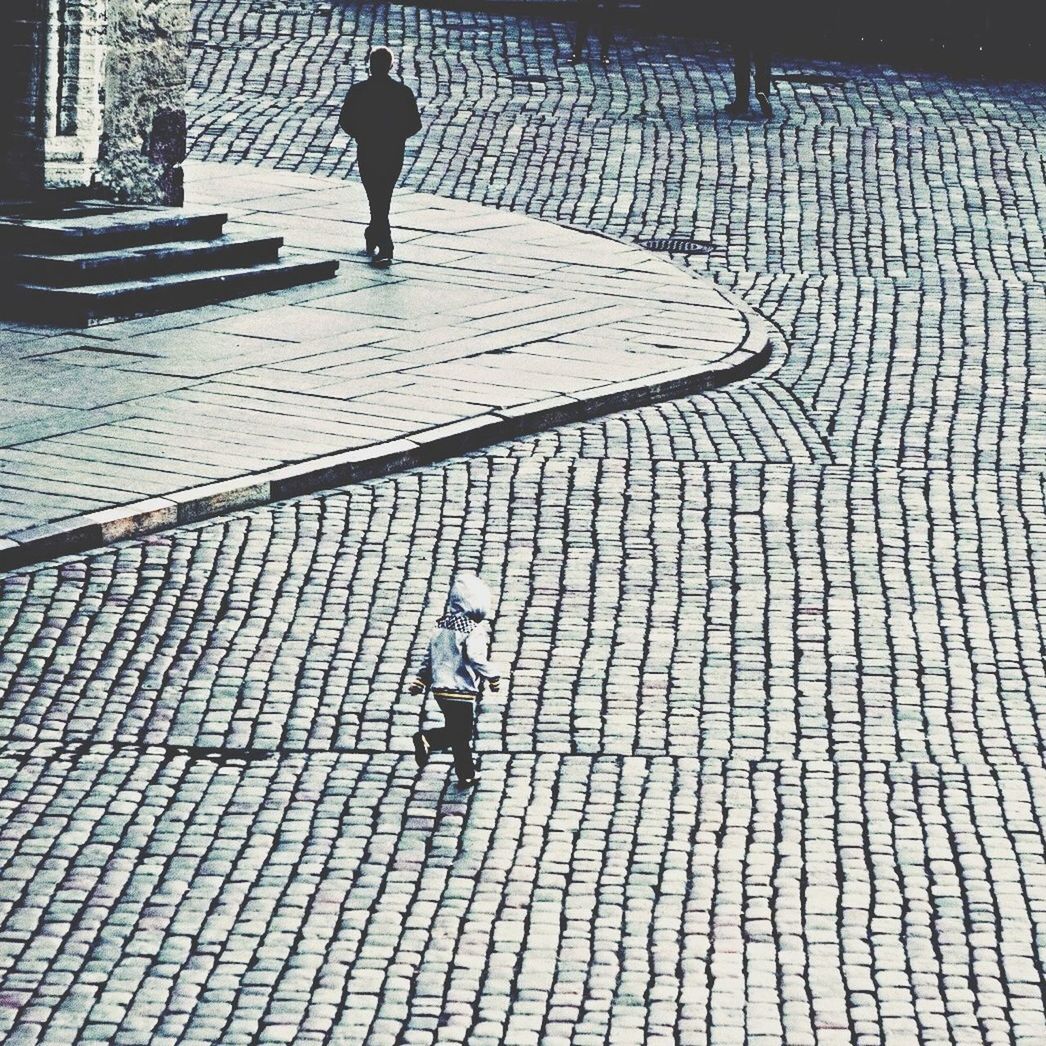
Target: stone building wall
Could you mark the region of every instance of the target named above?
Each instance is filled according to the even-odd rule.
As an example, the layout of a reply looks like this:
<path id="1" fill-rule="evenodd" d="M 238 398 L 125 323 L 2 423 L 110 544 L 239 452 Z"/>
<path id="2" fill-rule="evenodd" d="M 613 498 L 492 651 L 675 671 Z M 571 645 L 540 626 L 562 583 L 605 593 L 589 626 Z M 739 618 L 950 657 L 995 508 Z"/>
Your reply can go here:
<path id="1" fill-rule="evenodd" d="M 55 189 L 85 189 L 131 202 L 181 202 L 181 169 L 185 140 L 184 97 L 187 71 L 186 56 L 190 18 L 189 0 L 3 0 L 0 15 L 0 195 L 25 196 Z"/>
<path id="2" fill-rule="evenodd" d="M 185 153 L 185 120 L 184 101 L 187 79 L 187 52 L 190 27 L 189 0 L 108 0 L 107 51 L 103 129 L 99 170 L 100 181 L 118 198 L 143 202 L 182 202 L 181 162 Z"/>

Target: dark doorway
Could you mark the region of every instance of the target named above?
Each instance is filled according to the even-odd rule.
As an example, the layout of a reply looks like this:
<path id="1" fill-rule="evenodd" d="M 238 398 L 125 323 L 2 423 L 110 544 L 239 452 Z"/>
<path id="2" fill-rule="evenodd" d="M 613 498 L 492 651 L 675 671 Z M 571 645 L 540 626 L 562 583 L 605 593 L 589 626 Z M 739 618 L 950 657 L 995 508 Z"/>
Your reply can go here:
<path id="1" fill-rule="evenodd" d="M 40 132 L 42 101 L 40 95 L 46 46 L 46 17 L 43 0 L 5 0 L 0 15 L 0 195 L 21 194 L 39 184 L 42 164 L 42 136 Z"/>

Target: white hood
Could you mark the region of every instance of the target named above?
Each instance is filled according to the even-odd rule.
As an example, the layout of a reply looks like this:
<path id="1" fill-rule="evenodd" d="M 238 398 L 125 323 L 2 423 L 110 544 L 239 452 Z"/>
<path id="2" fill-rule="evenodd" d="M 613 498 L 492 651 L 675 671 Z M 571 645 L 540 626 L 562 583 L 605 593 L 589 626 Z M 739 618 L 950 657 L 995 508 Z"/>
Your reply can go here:
<path id="1" fill-rule="evenodd" d="M 473 572 L 462 572 L 455 577 L 448 599 L 447 610 L 448 614 L 464 614 L 475 620 L 489 620 L 493 614 L 493 598 L 490 588 Z"/>

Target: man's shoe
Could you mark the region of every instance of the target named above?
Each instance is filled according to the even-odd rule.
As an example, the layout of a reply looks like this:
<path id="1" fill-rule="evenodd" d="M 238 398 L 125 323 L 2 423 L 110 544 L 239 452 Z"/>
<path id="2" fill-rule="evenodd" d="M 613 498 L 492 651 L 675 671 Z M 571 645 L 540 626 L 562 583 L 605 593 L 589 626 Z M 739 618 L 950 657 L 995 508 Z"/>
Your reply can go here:
<path id="1" fill-rule="evenodd" d="M 479 774 L 477 773 L 468 778 L 459 778 L 457 782 L 459 788 L 466 789 L 475 785 L 479 779 Z"/>
<path id="2" fill-rule="evenodd" d="M 430 752 L 430 746 L 423 733 L 419 731 L 413 735 L 413 740 L 415 759 L 419 769 L 424 768 L 428 761 Z"/>
<path id="3" fill-rule="evenodd" d="M 575 50 L 571 52 L 569 57 L 569 61 L 574 64 L 580 63 L 584 61 L 584 55 L 580 52 Z"/>
<path id="4" fill-rule="evenodd" d="M 746 115 L 749 111 L 749 107 L 747 103 L 734 100 L 722 107 L 722 112 L 728 116 L 735 117 Z"/>
<path id="5" fill-rule="evenodd" d="M 392 265 L 393 257 L 392 250 L 386 251 L 379 249 L 372 259 L 372 265 L 376 268 L 387 268 Z"/>
<path id="6" fill-rule="evenodd" d="M 772 108 L 767 95 L 765 92 L 757 92 L 755 96 L 761 111 L 764 118 L 768 119 L 772 117 Z"/>

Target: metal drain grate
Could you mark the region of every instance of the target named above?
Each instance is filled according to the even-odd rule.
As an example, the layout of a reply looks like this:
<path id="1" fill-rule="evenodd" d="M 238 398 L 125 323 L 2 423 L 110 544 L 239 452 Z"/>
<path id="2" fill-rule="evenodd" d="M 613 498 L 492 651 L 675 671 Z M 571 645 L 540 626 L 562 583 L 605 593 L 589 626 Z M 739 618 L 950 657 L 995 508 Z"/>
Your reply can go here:
<path id="1" fill-rule="evenodd" d="M 698 254 L 710 252 L 714 246 L 711 242 L 682 236 L 670 236 L 644 239 L 638 241 L 640 245 L 649 250 L 656 252 L 679 254 Z"/>

